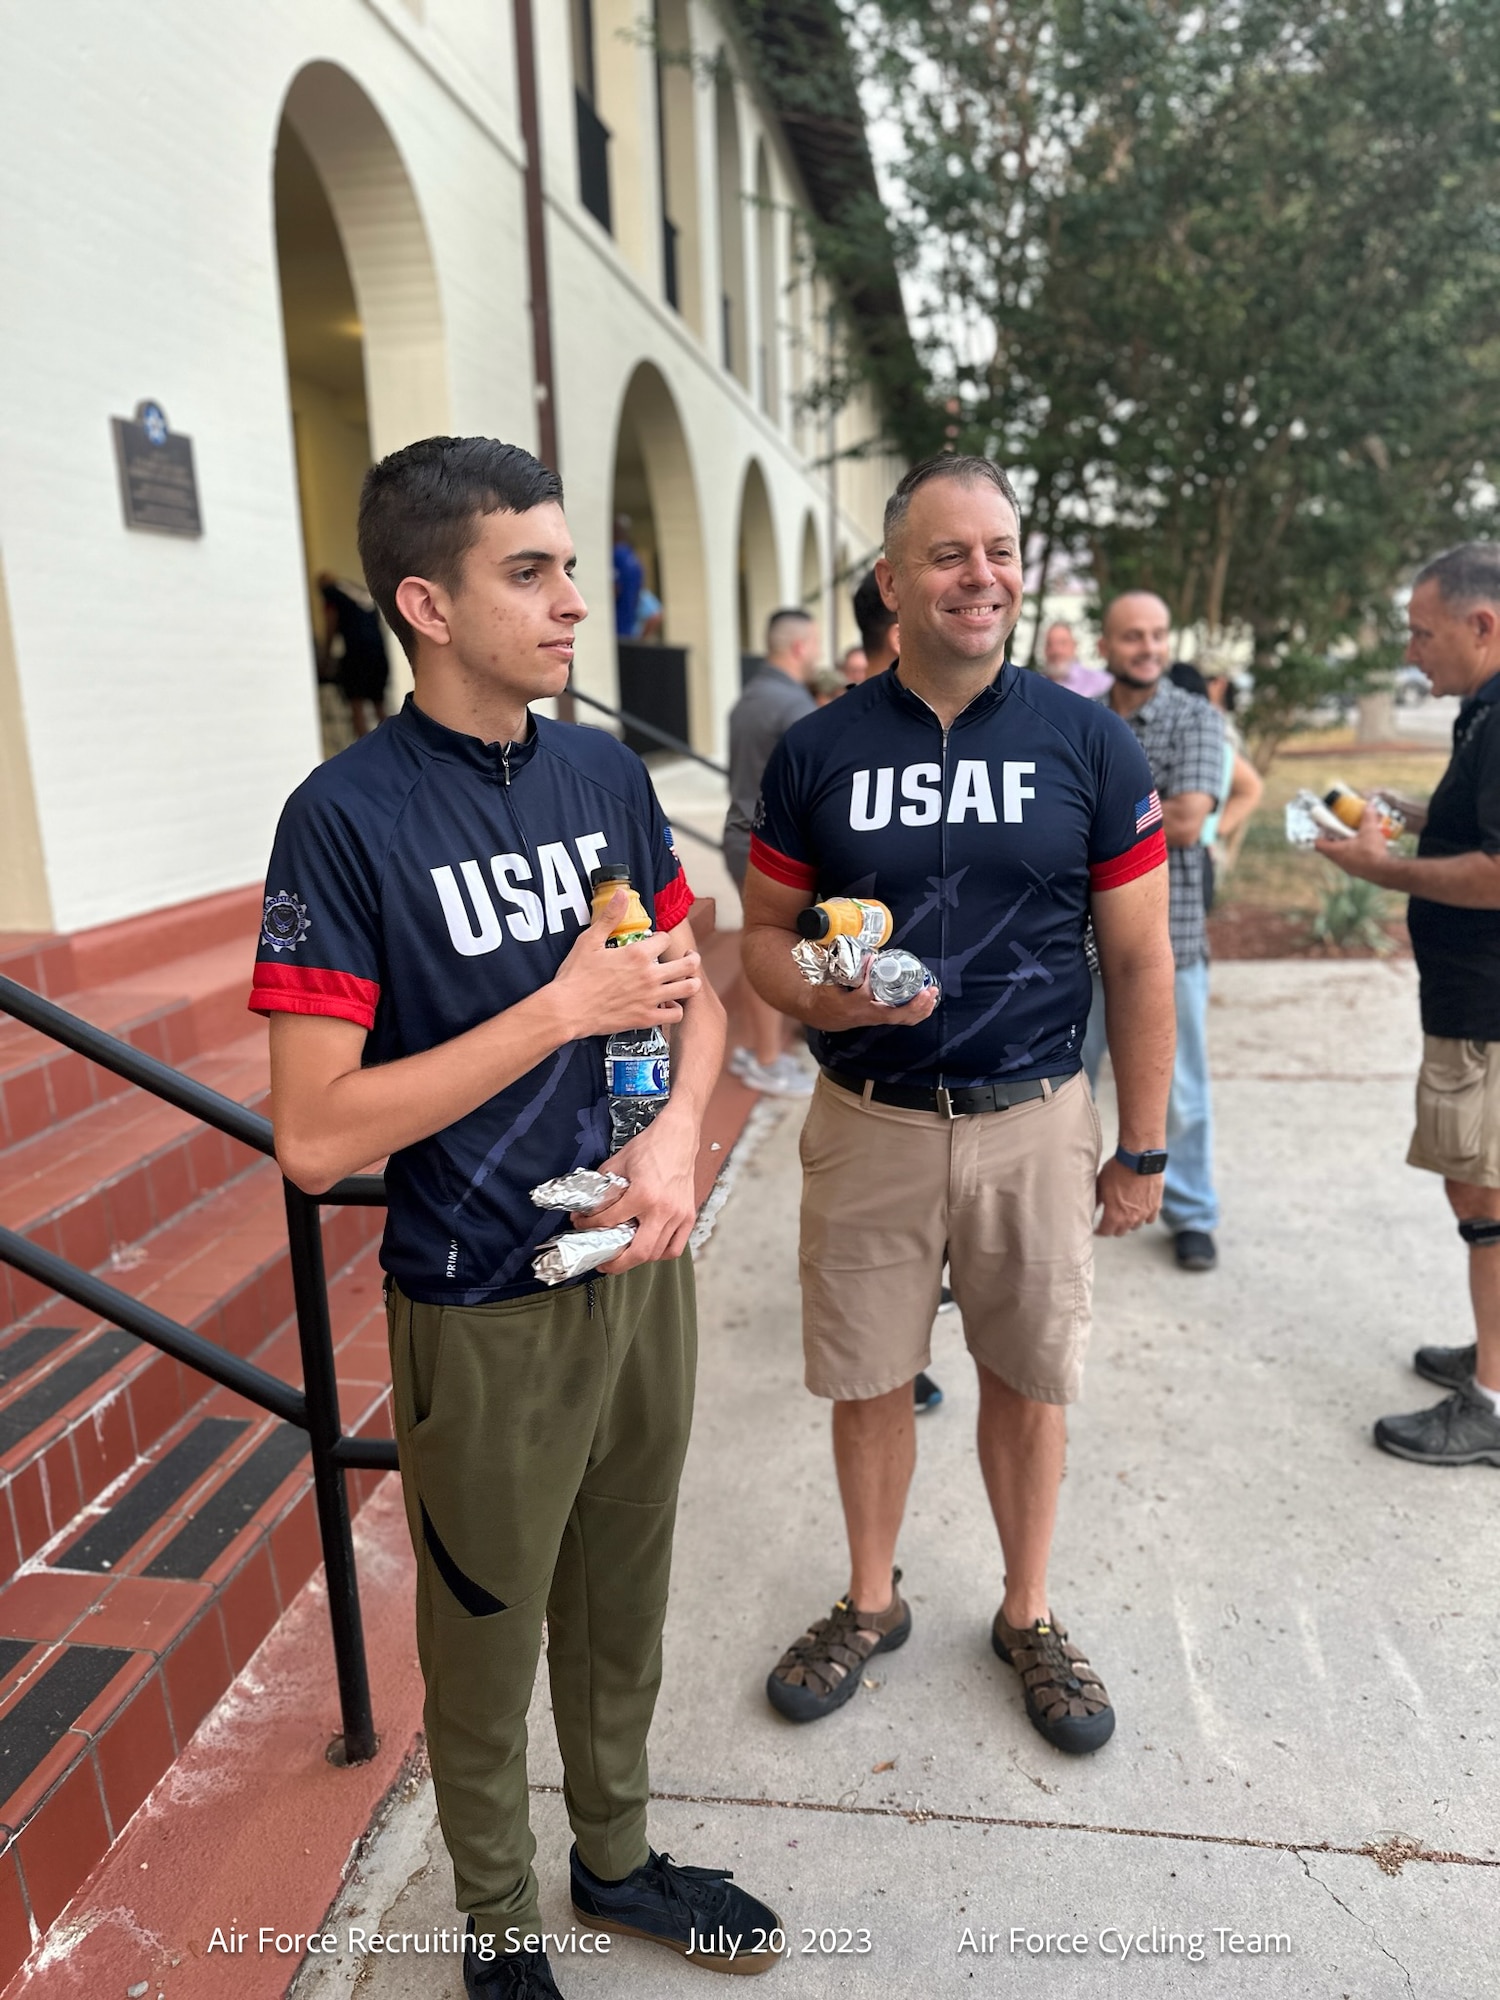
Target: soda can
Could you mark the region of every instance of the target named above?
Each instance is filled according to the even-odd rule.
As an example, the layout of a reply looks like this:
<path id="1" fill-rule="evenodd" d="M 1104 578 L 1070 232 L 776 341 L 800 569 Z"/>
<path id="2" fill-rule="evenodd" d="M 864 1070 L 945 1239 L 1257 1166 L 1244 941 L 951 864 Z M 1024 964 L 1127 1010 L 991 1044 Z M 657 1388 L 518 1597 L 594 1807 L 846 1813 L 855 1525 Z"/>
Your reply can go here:
<path id="1" fill-rule="evenodd" d="M 939 984 L 934 974 L 912 953 L 899 949 L 875 954 L 869 969 L 869 989 L 871 998 L 878 1004 L 893 1007 L 905 1005 L 923 991 L 930 989 L 937 991 Z"/>

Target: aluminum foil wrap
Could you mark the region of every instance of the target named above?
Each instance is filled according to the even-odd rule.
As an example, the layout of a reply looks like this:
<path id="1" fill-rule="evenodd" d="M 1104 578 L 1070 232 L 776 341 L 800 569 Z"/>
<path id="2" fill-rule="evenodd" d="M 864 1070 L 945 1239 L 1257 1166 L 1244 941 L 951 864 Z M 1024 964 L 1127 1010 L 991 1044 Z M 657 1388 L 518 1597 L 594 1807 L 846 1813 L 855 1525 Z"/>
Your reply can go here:
<path id="1" fill-rule="evenodd" d="M 544 1182 L 532 1190 L 530 1198 L 539 1208 L 577 1213 L 586 1213 L 604 1204 L 630 1185 L 626 1179 L 612 1173 L 580 1169 Z"/>
<path id="2" fill-rule="evenodd" d="M 791 948 L 791 955 L 797 968 L 809 985 L 818 986 L 827 982 L 827 948 L 817 942 L 801 940 Z"/>
<path id="3" fill-rule="evenodd" d="M 1356 834 L 1334 815 L 1316 794 L 1303 788 L 1286 804 L 1285 823 L 1287 841 L 1294 846 L 1308 848 L 1319 838 L 1353 839 Z"/>
<path id="4" fill-rule="evenodd" d="M 532 1263 L 533 1273 L 544 1283 L 553 1286 L 598 1268 L 618 1254 L 633 1240 L 637 1225 L 632 1222 L 608 1229 L 577 1230 L 560 1235 L 543 1245 Z"/>
<path id="5" fill-rule="evenodd" d="M 847 990 L 857 989 L 863 982 L 872 953 L 855 938 L 844 936 L 836 938 L 827 948 L 827 981 Z"/>

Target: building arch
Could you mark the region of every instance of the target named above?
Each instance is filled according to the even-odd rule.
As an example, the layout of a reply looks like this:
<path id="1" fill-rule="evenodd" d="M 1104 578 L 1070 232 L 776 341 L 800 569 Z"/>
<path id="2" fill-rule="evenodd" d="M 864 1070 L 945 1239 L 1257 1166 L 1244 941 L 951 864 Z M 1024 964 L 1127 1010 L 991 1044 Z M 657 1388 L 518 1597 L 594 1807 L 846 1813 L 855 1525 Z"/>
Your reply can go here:
<path id="1" fill-rule="evenodd" d="M 282 126 L 294 133 L 315 167 L 337 227 L 354 293 L 362 338 L 371 445 L 379 457 L 419 437 L 444 433 L 449 427 L 449 394 L 440 292 L 429 240 L 409 172 L 382 116 L 353 75 L 336 65 L 317 60 L 298 72 L 283 103 Z"/>
<path id="2" fill-rule="evenodd" d="M 642 360 L 628 379 L 616 426 L 612 489 L 614 515 L 627 517 L 647 584 L 662 601 L 661 650 L 655 669 L 664 685 L 669 676 L 682 676 L 688 738 L 698 749 L 710 749 L 715 735 L 708 580 L 699 492 L 683 421 L 665 377 L 653 363 Z M 641 676 L 649 689 L 654 664 L 646 647 L 627 652 L 631 642 L 617 633 L 622 707 L 641 709 L 625 698 L 629 675 Z M 680 649 L 684 659 L 670 657 Z"/>
<path id="3" fill-rule="evenodd" d="M 764 473 L 758 461 L 752 458 L 747 465 L 741 489 L 737 537 L 737 561 L 740 652 L 743 660 L 763 656 L 766 628 L 771 615 L 784 604 L 772 508 Z"/>
<path id="4" fill-rule="evenodd" d="M 432 255 L 410 177 L 383 118 L 353 76 L 333 64 L 316 62 L 299 72 L 287 92 L 277 133 L 272 176 L 273 213 L 309 612 L 315 654 L 325 675 L 340 674 L 339 687 L 325 679 L 319 698 L 324 752 L 329 755 L 376 718 L 380 647 L 364 596 L 355 532 L 361 481 L 373 458 L 450 426 L 442 316 Z M 405 660 L 390 644 L 385 699 L 398 698 L 411 683 Z M 350 641 L 376 662 L 354 676 Z M 331 599 L 323 585 L 331 583 L 344 594 Z"/>
<path id="5" fill-rule="evenodd" d="M 715 87 L 715 110 L 718 224 L 720 259 L 720 357 L 724 367 L 748 388 L 752 380 L 746 300 L 744 205 L 741 171 L 740 126 L 733 84 L 728 75 L 720 74 Z"/>

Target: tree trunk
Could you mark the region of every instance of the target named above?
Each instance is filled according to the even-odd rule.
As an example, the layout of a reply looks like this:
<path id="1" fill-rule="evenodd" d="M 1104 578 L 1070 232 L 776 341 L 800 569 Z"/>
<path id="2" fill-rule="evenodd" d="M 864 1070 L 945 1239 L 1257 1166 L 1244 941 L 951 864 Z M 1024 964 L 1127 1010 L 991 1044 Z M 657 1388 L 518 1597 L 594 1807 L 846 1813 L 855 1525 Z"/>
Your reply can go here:
<path id="1" fill-rule="evenodd" d="M 1378 689 L 1359 696 L 1357 707 L 1356 741 L 1361 744 L 1387 743 L 1395 739 L 1394 699 L 1390 689 Z"/>

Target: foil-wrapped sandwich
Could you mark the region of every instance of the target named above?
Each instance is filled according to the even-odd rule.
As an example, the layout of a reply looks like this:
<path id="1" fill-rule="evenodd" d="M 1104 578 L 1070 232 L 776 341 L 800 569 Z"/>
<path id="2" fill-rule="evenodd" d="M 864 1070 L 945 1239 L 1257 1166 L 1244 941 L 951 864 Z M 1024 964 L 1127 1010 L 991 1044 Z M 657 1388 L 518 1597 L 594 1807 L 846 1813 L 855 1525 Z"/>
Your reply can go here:
<path id="1" fill-rule="evenodd" d="M 630 1185 L 625 1178 L 611 1173 L 585 1169 L 579 1169 L 540 1184 L 531 1191 L 531 1201 L 540 1208 L 575 1213 L 585 1213 L 601 1206 Z"/>
<path id="2" fill-rule="evenodd" d="M 531 1266 L 537 1278 L 549 1286 L 554 1286 L 598 1268 L 627 1247 L 636 1232 L 636 1225 L 632 1222 L 608 1229 L 579 1230 L 565 1233 L 544 1244 Z"/>

